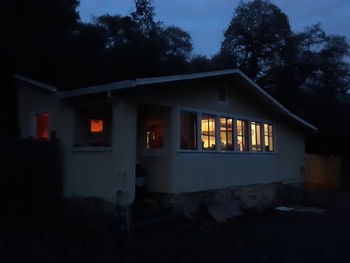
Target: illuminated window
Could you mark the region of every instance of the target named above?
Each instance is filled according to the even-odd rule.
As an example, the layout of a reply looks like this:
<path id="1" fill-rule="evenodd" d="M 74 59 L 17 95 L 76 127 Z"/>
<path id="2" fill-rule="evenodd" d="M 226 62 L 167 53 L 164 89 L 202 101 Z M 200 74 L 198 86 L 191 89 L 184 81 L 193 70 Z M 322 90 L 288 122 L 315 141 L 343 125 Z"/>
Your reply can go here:
<path id="1" fill-rule="evenodd" d="M 233 119 L 229 118 L 222 117 L 221 119 L 220 117 L 220 134 L 221 150 L 226 151 L 230 151 L 234 150 L 233 141 Z"/>
<path id="2" fill-rule="evenodd" d="M 49 135 L 48 118 L 48 114 L 46 113 L 42 114 L 37 114 L 36 117 L 36 139 L 48 139 Z"/>
<path id="3" fill-rule="evenodd" d="M 146 122 L 146 145 L 147 149 L 163 148 L 164 130 L 164 121 L 162 120 L 150 120 Z"/>
<path id="4" fill-rule="evenodd" d="M 202 115 L 201 124 L 201 132 L 202 144 L 202 148 L 208 150 L 214 150 L 216 147 L 216 120 L 214 116 Z"/>
<path id="5" fill-rule="evenodd" d="M 93 133 L 99 133 L 103 132 L 103 120 L 97 119 L 91 119 L 90 122 L 90 131 Z"/>
<path id="6" fill-rule="evenodd" d="M 251 122 L 251 149 L 252 151 L 256 151 L 260 152 L 262 151 L 261 138 L 261 124 L 256 122 Z"/>
<path id="7" fill-rule="evenodd" d="M 249 147 L 248 130 L 248 125 L 247 121 L 239 120 L 237 120 L 237 139 L 238 151 L 249 151 Z"/>
<path id="8" fill-rule="evenodd" d="M 187 112 L 182 111 L 180 117 L 180 137 L 181 135 L 180 144 L 180 148 L 183 149 L 188 149 L 192 150 L 197 149 L 197 113 Z"/>
<path id="9" fill-rule="evenodd" d="M 88 104 L 76 105 L 74 117 L 74 146 L 80 147 L 103 146 L 111 146 L 112 142 L 112 106 L 109 104 L 104 104 L 100 103 L 92 104 Z"/>
<path id="10" fill-rule="evenodd" d="M 274 150 L 273 133 L 273 126 L 269 124 L 264 124 L 264 147 L 265 151 L 269 152 L 273 152 Z"/>

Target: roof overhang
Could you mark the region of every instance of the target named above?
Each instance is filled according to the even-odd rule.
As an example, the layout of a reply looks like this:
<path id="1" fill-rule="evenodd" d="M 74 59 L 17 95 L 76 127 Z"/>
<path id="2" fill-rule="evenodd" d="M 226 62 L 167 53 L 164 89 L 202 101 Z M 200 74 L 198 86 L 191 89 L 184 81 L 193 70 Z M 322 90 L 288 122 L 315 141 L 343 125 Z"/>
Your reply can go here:
<path id="1" fill-rule="evenodd" d="M 317 128 L 291 112 L 263 89 L 239 69 L 229 69 L 223 70 L 188 74 L 165 76 L 159 77 L 141 78 L 132 80 L 128 80 L 104 84 L 68 91 L 58 91 L 55 87 L 18 75 L 14 75 L 18 79 L 23 80 L 32 84 L 56 93 L 59 97 L 63 99 L 105 93 L 109 93 L 114 91 L 131 90 L 143 86 L 174 82 L 208 78 L 223 76 L 240 76 L 251 87 L 271 104 L 275 108 L 288 117 L 305 127 L 313 131 L 318 132 Z"/>
<path id="2" fill-rule="evenodd" d="M 53 93 L 57 93 L 58 89 L 56 87 L 46 84 L 42 82 L 25 77 L 18 74 L 14 74 L 14 78 L 28 83 L 33 85 L 34 86 L 38 87 L 47 91 L 49 91 Z"/>

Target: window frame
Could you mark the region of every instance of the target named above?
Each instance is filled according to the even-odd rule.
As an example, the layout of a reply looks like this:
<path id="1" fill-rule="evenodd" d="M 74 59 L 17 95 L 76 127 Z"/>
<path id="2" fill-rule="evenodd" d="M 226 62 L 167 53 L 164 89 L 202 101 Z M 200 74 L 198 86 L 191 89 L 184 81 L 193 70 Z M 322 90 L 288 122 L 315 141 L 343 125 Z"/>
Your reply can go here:
<path id="1" fill-rule="evenodd" d="M 177 150 L 180 151 L 199 152 L 197 151 L 202 150 L 201 147 L 200 143 L 199 145 L 200 132 L 201 132 L 199 123 L 201 118 L 200 113 L 197 111 L 187 109 L 183 108 L 178 108 L 177 113 L 177 117 L 178 135 L 176 136 L 177 138 Z M 195 145 L 196 143 L 196 149 L 182 149 L 181 146 L 181 112 L 192 113 L 196 115 L 196 140 Z"/>
<path id="2" fill-rule="evenodd" d="M 218 127 L 219 125 L 218 132 L 218 143 L 220 144 L 218 147 L 218 151 L 223 152 L 233 152 L 237 150 L 236 141 L 235 141 L 237 134 L 237 125 L 235 125 L 235 121 L 237 121 L 231 116 L 222 115 L 218 117 Z M 231 130 L 232 136 L 232 145 L 233 149 L 231 150 L 225 149 L 227 150 L 222 150 L 221 147 L 221 120 L 222 118 L 226 119 L 226 126 L 227 124 L 227 120 L 230 119 L 232 120 L 232 132 Z M 228 131 L 227 129 L 225 130 L 226 136 L 226 144 L 228 141 L 227 137 L 228 135 Z"/>
<path id="3" fill-rule="evenodd" d="M 262 143 L 263 151 L 266 153 L 275 153 L 277 152 L 276 141 L 276 135 L 275 137 L 276 131 L 276 127 L 273 123 L 269 122 L 264 122 L 266 123 L 262 123 L 263 128 L 262 130 L 262 134 L 263 138 Z M 265 132 L 264 127 L 265 125 L 272 126 L 272 136 L 271 136 L 273 144 L 273 150 L 271 151 L 266 151 L 265 148 Z M 270 137 L 268 134 L 268 138 Z"/>
<path id="4" fill-rule="evenodd" d="M 235 137 L 235 141 L 236 147 L 237 152 L 243 153 L 244 152 L 251 152 L 251 140 L 250 136 L 251 132 L 251 128 L 250 127 L 251 121 L 250 121 L 245 118 L 237 118 L 235 121 L 237 133 Z M 247 134 L 245 135 L 243 135 L 244 131 L 243 133 L 242 131 L 242 135 L 238 135 L 238 131 L 237 124 L 238 121 L 240 121 L 246 124 L 247 126 L 246 130 Z M 248 145 L 248 149 L 246 150 L 239 150 L 238 137 L 239 136 L 241 136 L 243 140 L 244 137 L 246 141 L 246 142 Z"/>
<path id="5" fill-rule="evenodd" d="M 197 126 L 199 126 L 200 130 L 200 148 L 205 151 L 217 151 L 218 149 L 218 129 L 217 131 L 218 125 L 218 120 L 217 115 L 212 114 L 203 112 L 205 113 L 203 113 L 200 114 L 200 123 L 199 125 L 197 121 Z M 214 135 L 210 135 L 209 128 L 209 121 L 208 124 L 208 133 L 207 135 L 203 135 L 202 130 L 202 124 L 203 116 L 205 116 L 209 118 L 213 118 L 215 122 L 214 125 L 215 126 Z M 211 137 L 214 137 L 215 141 L 215 147 L 211 149 L 209 148 L 204 148 L 202 144 L 202 136 L 207 136 L 209 139 L 209 143 Z"/>
<path id="6" fill-rule="evenodd" d="M 113 104 L 111 103 L 102 104 L 100 101 L 96 103 L 83 103 L 75 105 L 73 109 L 72 142 L 72 147 L 73 151 L 78 152 L 89 151 L 94 152 L 92 151 L 100 152 L 105 151 L 110 152 L 113 146 L 113 140 L 115 125 L 114 121 L 115 111 Z M 104 137 L 103 141 L 104 140 L 109 141 L 109 143 L 98 145 L 93 145 L 89 143 L 85 145 L 85 144 L 78 143 L 82 138 L 87 142 L 95 137 Z M 91 132 L 91 121 L 95 119 L 103 121 L 103 130 L 100 132 Z M 91 110 L 96 107 L 100 107 L 97 111 Z"/>
<path id="7" fill-rule="evenodd" d="M 177 143 L 177 153 L 192 153 L 233 154 L 277 154 L 276 131 L 276 127 L 275 123 L 267 120 L 262 119 L 236 115 L 231 114 L 212 111 L 197 109 L 190 108 L 186 107 L 176 107 L 177 122 L 177 131 L 178 133 L 176 137 Z M 236 121 L 241 120 L 247 121 L 248 125 L 248 137 L 251 136 L 251 122 L 257 122 L 261 124 L 261 128 L 265 124 L 272 125 L 273 129 L 273 133 L 272 135 L 274 148 L 273 151 L 265 151 L 264 147 L 265 141 L 264 143 L 263 129 L 261 129 L 262 135 L 261 136 L 262 151 L 251 151 L 251 142 L 250 138 L 248 138 L 249 144 L 249 151 L 238 151 L 237 138 L 237 128 Z M 181 133 L 180 120 L 182 111 L 196 114 L 197 118 L 197 149 L 181 149 L 180 141 Z M 216 149 L 212 150 L 203 149 L 201 143 L 201 118 L 202 114 L 207 115 L 216 116 Z M 234 150 L 227 150 L 225 151 L 220 149 L 220 144 L 221 140 L 220 135 L 220 117 L 225 118 L 231 118 L 233 121 L 233 130 Z"/>
<path id="8" fill-rule="evenodd" d="M 249 124 L 250 129 L 250 133 L 249 136 L 251 137 L 250 140 L 250 151 L 255 152 L 263 152 L 263 150 L 265 142 L 263 138 L 264 134 L 263 132 L 264 130 L 264 125 L 267 123 L 264 123 L 256 121 L 250 121 Z M 255 132 L 257 129 L 257 124 L 259 124 L 260 128 L 260 150 L 258 150 L 257 137 L 258 133 L 255 134 L 255 139 L 256 143 L 254 146 L 252 143 L 253 139 L 252 141 L 253 134 L 252 136 L 252 126 L 254 122 L 255 128 Z M 253 146 L 257 147 L 256 148 L 256 150 L 253 150 Z"/>

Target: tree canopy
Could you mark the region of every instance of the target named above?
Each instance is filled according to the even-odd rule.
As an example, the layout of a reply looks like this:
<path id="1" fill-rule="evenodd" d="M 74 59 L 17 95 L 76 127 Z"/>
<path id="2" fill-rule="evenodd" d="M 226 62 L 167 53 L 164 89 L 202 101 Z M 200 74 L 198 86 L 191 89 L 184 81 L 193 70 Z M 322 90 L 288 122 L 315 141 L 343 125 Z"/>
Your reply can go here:
<path id="1" fill-rule="evenodd" d="M 256 0 L 248 3 L 241 2 L 234 12 L 234 15 L 227 29 L 224 34 L 224 38 L 220 51 L 222 55 L 230 58 L 230 66 L 238 67 L 255 80 L 259 82 L 259 80 L 269 75 L 275 66 L 285 63 L 283 54 L 287 46 L 288 40 L 292 33 L 289 24 L 288 17 L 276 6 L 268 1 L 262 0 Z"/>
<path id="2" fill-rule="evenodd" d="M 267 0 L 242 1 L 233 12 L 233 16 L 223 36 L 223 40 L 219 52 L 211 58 L 192 53 L 193 47 L 191 35 L 176 25 L 168 25 L 163 21 L 155 21 L 156 13 L 152 0 L 134 0 L 134 7 L 129 15 L 107 14 L 93 18 L 89 23 L 82 22 L 77 11 L 79 0 L 39 0 L 33 1 L 15 0 L 3 2 L 1 28 L 6 37 L 2 41 L 0 48 L 1 61 L 7 65 L 8 75 L 15 72 L 56 86 L 62 89 L 73 89 L 103 83 L 140 77 L 188 73 L 230 68 L 239 68 L 279 100 L 291 110 L 320 128 L 320 133 L 308 139 L 308 150 L 316 152 L 339 153 L 344 151 L 342 145 L 348 141 L 345 134 L 350 132 L 350 107 L 348 91 L 350 87 L 349 45 L 344 36 L 326 34 L 320 24 L 310 25 L 301 32 L 293 32 L 290 26 L 288 17 L 279 7 Z"/>

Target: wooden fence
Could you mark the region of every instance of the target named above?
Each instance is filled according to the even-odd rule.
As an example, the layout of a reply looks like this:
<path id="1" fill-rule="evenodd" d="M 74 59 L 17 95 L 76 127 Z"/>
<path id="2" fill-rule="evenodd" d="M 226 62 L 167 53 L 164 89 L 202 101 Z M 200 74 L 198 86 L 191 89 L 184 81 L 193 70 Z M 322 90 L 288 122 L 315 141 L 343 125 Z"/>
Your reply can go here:
<path id="1" fill-rule="evenodd" d="M 305 172 L 306 180 L 306 190 L 313 192 L 332 192 L 338 190 L 342 186 L 343 182 L 343 167 L 342 158 L 337 156 L 325 156 L 308 154 L 306 157 L 306 174 Z"/>

